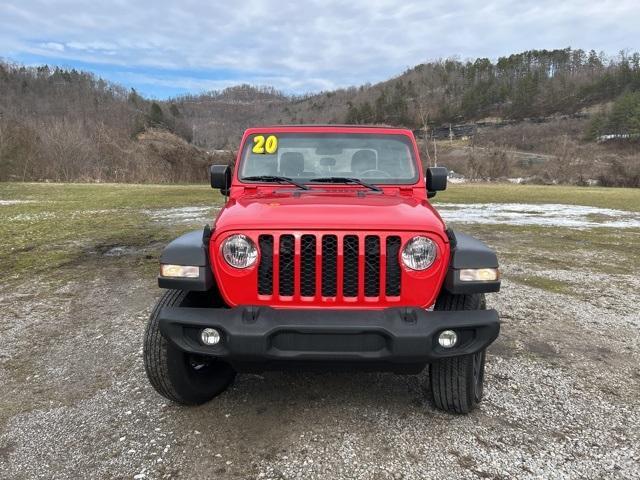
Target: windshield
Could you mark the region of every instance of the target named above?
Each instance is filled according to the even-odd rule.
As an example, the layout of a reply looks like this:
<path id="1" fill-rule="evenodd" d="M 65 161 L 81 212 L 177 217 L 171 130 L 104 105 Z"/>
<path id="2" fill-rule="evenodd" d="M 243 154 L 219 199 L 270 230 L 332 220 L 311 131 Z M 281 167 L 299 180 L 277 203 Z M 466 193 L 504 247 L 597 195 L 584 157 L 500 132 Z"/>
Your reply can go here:
<path id="1" fill-rule="evenodd" d="M 317 179 L 326 181 L 330 177 L 340 177 L 362 180 L 369 183 L 388 184 L 413 184 L 418 180 L 418 174 L 411 141 L 406 135 L 371 134 L 350 134 L 264 133 L 252 135 L 246 141 L 242 155 L 239 176 L 241 180 L 252 181 L 261 181 L 255 177 L 268 176 L 278 176 L 290 178 L 303 183 Z"/>

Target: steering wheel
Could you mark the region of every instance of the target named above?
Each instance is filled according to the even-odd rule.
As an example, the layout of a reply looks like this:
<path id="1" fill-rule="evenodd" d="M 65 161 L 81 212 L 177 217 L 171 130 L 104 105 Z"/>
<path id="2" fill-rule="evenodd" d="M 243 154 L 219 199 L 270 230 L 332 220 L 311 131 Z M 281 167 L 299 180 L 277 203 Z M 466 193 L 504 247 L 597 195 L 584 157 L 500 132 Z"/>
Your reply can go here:
<path id="1" fill-rule="evenodd" d="M 371 170 L 367 170 L 360 172 L 359 176 L 361 177 L 368 178 L 380 178 L 378 177 L 387 178 L 391 178 L 391 176 L 388 172 L 376 169 L 369 169 Z"/>

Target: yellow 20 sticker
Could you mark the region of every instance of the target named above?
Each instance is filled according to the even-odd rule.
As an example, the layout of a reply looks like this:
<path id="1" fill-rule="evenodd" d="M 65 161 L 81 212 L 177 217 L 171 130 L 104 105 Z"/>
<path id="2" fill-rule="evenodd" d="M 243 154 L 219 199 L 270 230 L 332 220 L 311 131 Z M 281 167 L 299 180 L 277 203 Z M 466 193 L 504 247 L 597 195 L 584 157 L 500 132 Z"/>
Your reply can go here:
<path id="1" fill-rule="evenodd" d="M 258 135 L 253 138 L 254 146 L 253 144 L 252 152 L 255 154 L 272 154 L 276 153 L 278 146 L 278 138 L 274 135 L 270 135 L 266 137 L 262 135 Z"/>

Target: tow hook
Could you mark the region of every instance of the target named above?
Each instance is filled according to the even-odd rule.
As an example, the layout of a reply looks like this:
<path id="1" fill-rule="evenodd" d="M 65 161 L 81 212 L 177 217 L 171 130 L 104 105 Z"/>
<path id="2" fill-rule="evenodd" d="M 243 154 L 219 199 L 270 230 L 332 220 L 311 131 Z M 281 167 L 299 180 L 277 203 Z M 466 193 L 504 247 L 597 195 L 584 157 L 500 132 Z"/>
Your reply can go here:
<path id="1" fill-rule="evenodd" d="M 248 306 L 243 310 L 242 317 L 242 321 L 245 323 L 255 323 L 259 315 L 260 309 L 259 307 L 253 306 Z"/>
<path id="2" fill-rule="evenodd" d="M 403 308 L 401 315 L 403 319 L 406 323 L 410 323 L 414 324 L 417 323 L 417 314 L 414 308 Z"/>

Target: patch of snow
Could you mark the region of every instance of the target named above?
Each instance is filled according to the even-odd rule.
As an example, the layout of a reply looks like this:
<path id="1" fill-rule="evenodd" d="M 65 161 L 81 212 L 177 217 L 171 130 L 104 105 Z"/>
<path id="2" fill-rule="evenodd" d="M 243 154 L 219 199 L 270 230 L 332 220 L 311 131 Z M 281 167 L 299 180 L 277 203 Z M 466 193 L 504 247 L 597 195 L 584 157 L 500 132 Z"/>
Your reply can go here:
<path id="1" fill-rule="evenodd" d="M 574 228 L 590 228 L 599 227 L 622 228 L 640 228 L 640 213 L 613 209 L 576 205 L 552 204 L 485 203 L 469 204 L 461 204 L 444 203 L 435 205 L 445 221 L 449 223 L 503 224 L 514 225 L 532 225 Z"/>
<path id="2" fill-rule="evenodd" d="M 165 224 L 188 223 L 201 223 L 213 219 L 213 213 L 220 209 L 216 207 L 205 206 L 207 207 L 181 207 L 152 210 L 143 210 L 143 213 L 147 214 L 154 220 Z"/>
<path id="3" fill-rule="evenodd" d="M 606 142 L 612 140 L 617 140 L 636 139 L 640 138 L 640 134 L 639 134 L 633 133 L 635 134 L 612 134 L 602 135 L 598 137 L 597 138 L 597 143 L 601 143 Z"/>
<path id="4" fill-rule="evenodd" d="M 116 257 L 128 255 L 132 255 L 138 252 L 140 250 L 134 247 L 126 246 L 118 246 L 111 248 L 104 253 L 104 256 L 112 257 Z"/>
<path id="5" fill-rule="evenodd" d="M 448 181 L 453 184 L 466 183 L 467 180 L 466 177 L 458 173 L 451 169 L 448 173 Z"/>
<path id="6" fill-rule="evenodd" d="M 461 176 L 459 177 L 452 177 L 448 178 L 448 182 L 454 184 L 462 184 L 467 182 L 466 178 Z"/>
<path id="7" fill-rule="evenodd" d="M 7 206 L 19 204 L 30 203 L 34 203 L 34 201 L 30 200 L 4 200 L 0 199 L 0 206 Z"/>
<path id="8" fill-rule="evenodd" d="M 6 220 L 11 221 L 19 221 L 25 222 L 39 221 L 53 218 L 57 215 L 52 212 L 42 212 L 40 213 L 23 213 L 6 218 Z"/>

